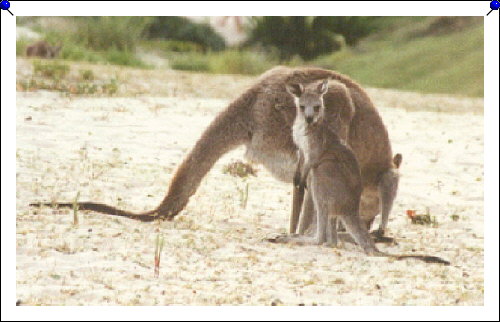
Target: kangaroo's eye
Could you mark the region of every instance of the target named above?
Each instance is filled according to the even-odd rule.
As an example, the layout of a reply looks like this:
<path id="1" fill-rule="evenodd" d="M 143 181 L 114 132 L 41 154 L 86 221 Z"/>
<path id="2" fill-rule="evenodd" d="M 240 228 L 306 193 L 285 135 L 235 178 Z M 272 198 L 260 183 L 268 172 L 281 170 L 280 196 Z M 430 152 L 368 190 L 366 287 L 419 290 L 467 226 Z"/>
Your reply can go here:
<path id="1" fill-rule="evenodd" d="M 314 106 L 314 110 L 315 112 L 319 112 L 320 108 L 320 106 L 318 105 L 316 106 Z"/>
<path id="2" fill-rule="evenodd" d="M 305 110 L 305 106 L 304 105 L 300 105 L 300 108 L 303 112 Z"/>

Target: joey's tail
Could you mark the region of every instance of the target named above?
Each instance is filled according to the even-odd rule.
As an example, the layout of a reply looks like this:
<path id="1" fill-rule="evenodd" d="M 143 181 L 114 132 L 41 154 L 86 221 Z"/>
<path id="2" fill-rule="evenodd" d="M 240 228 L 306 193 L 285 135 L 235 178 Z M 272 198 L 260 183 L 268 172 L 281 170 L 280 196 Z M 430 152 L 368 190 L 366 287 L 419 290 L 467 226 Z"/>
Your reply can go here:
<path id="1" fill-rule="evenodd" d="M 345 225 L 347 230 L 352 236 L 358 245 L 364 250 L 366 254 L 374 256 L 389 257 L 399 260 L 410 258 L 417 259 L 423 261 L 427 263 L 436 263 L 446 265 L 450 265 L 450 262 L 439 257 L 434 256 L 422 255 L 405 255 L 407 254 L 397 255 L 383 252 L 378 249 L 372 239 L 367 230 L 361 223 L 359 216 L 342 216 L 341 219 Z"/>
<path id="2" fill-rule="evenodd" d="M 135 213 L 119 209 L 112 206 L 100 203 L 88 202 L 77 202 L 76 204 L 72 203 L 31 203 L 30 206 L 35 207 L 39 207 L 46 206 L 50 207 L 69 208 L 73 208 L 75 204 L 79 210 L 88 210 L 110 215 L 119 216 L 137 220 L 144 222 L 150 222 L 156 219 L 160 218 L 157 214 L 157 209 L 151 211 L 139 213 Z"/>
<path id="3" fill-rule="evenodd" d="M 347 232 L 350 233 L 354 240 L 363 250 L 367 254 L 375 254 L 380 252 L 377 248 L 368 231 L 362 223 L 358 215 L 347 215 L 339 217 L 341 220 L 345 227 Z"/>

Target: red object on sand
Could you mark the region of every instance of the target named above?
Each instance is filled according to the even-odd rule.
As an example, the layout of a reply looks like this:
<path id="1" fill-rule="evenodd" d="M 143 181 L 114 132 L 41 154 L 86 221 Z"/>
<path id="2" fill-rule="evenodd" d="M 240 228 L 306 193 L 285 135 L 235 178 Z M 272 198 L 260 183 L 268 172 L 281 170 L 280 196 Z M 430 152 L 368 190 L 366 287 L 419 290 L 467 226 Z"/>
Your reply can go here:
<path id="1" fill-rule="evenodd" d="M 409 218 L 412 219 L 415 217 L 416 213 L 416 211 L 414 210 L 406 210 L 406 213 Z"/>

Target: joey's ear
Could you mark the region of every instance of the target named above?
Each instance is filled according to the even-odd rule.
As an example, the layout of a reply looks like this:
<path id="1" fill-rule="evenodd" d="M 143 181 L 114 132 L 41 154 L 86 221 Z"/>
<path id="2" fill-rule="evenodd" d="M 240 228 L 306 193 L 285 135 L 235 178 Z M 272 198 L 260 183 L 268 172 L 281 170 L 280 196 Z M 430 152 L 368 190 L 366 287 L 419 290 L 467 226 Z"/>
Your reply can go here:
<path id="1" fill-rule="evenodd" d="M 296 84 L 286 84 L 286 88 L 287 92 L 296 97 L 300 97 L 304 91 L 304 89 L 303 85 L 299 83 L 294 83 Z"/>
<path id="2" fill-rule="evenodd" d="M 318 86 L 317 89 L 319 94 L 324 95 L 328 90 L 328 79 L 324 79 Z"/>

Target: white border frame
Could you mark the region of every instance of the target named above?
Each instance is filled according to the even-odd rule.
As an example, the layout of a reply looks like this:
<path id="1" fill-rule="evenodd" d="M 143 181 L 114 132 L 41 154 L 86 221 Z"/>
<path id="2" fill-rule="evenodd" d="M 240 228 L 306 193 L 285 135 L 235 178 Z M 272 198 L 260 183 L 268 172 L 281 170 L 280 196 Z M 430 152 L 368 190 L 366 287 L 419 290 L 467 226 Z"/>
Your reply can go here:
<path id="1" fill-rule="evenodd" d="M 234 319 L 297 320 L 309 319 L 322 320 L 354 320 L 359 319 L 382 320 L 494 320 L 498 320 L 499 264 L 498 257 L 499 233 L 498 174 L 499 156 L 499 98 L 498 91 L 499 69 L 498 57 L 499 51 L 498 33 L 499 27 L 499 12 L 492 12 L 485 20 L 485 121 L 484 125 L 485 141 L 484 159 L 485 173 L 484 189 L 485 203 L 485 290 L 484 307 L 343 307 L 287 308 L 185 307 L 52 307 L 48 308 L 26 307 L 15 307 L 16 270 L 15 241 L 15 187 L 16 181 L 15 149 L 16 65 L 11 63 L 16 60 L 15 47 L 16 19 L 7 12 L 1 11 L 1 56 L 2 60 L 1 83 L 1 196 L 2 200 L 1 211 L 2 284 L 1 315 L 2 320 L 65 320 L 69 318 L 96 320 L 132 319 L 143 320 L 230 320 Z M 398 2 L 380 1 L 309 1 L 305 2 L 247 1 L 214 2 L 196 1 L 139 1 L 133 2 L 89 1 L 12 1 L 10 10 L 17 16 L 57 16 L 128 15 L 141 16 L 162 15 L 211 16 L 234 15 L 315 15 L 319 13 L 331 15 L 404 16 L 485 16 L 489 11 L 489 1 L 448 2 L 444 1 L 402 1 Z"/>

